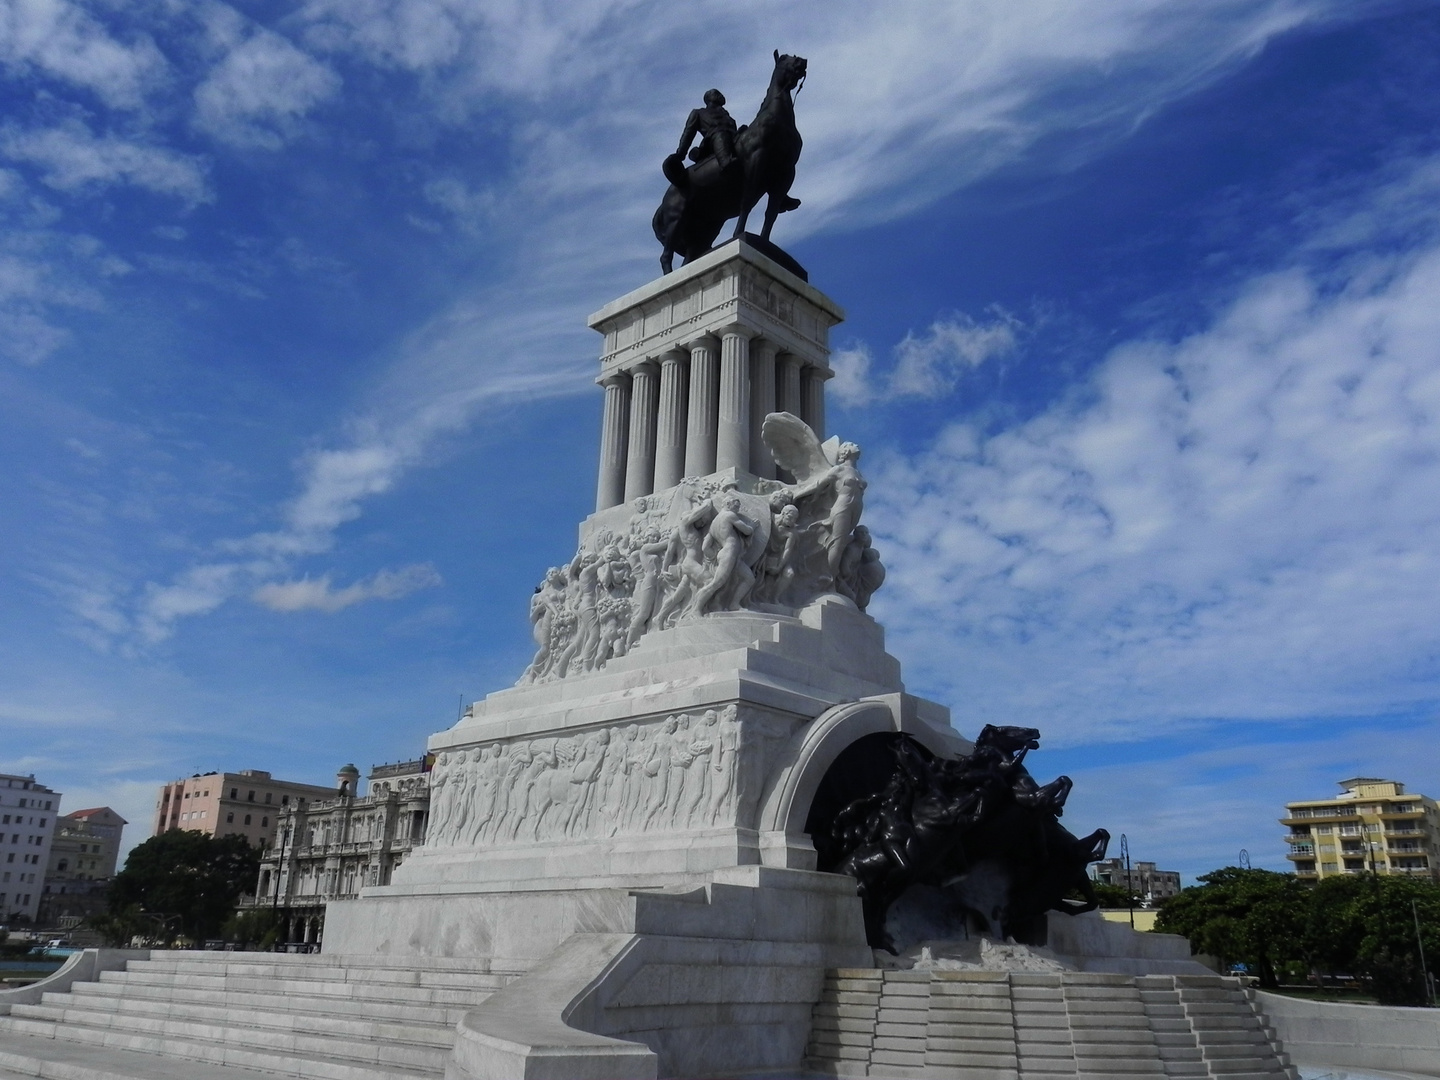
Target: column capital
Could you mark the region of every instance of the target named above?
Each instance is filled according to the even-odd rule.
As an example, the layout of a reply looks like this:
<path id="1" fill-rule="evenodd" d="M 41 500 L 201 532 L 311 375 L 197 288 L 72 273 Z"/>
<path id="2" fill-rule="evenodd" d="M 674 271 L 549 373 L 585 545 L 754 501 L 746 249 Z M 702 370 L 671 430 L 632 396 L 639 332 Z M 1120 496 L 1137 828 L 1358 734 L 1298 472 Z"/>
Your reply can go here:
<path id="1" fill-rule="evenodd" d="M 729 336 L 739 336 L 748 339 L 759 337 L 759 331 L 739 323 L 732 323 L 713 332 L 723 338 Z"/>
<path id="2" fill-rule="evenodd" d="M 624 369 L 626 373 L 631 375 L 640 374 L 653 374 L 658 371 L 659 366 L 655 357 L 647 357 L 628 366 Z"/>
<path id="3" fill-rule="evenodd" d="M 685 363 L 689 358 L 688 351 L 684 348 L 677 346 L 660 353 L 657 359 L 662 366 Z"/>
<path id="4" fill-rule="evenodd" d="M 629 375 L 628 371 L 614 371 L 597 379 L 597 383 L 601 386 L 607 388 L 622 385 L 629 379 Z"/>
<path id="5" fill-rule="evenodd" d="M 719 340 L 712 332 L 707 332 L 683 343 L 682 348 L 693 352 L 697 348 L 717 351 L 719 346 Z"/>
<path id="6" fill-rule="evenodd" d="M 757 335 L 751 342 L 751 355 L 766 355 L 773 359 L 778 356 L 779 345 L 772 340 Z"/>

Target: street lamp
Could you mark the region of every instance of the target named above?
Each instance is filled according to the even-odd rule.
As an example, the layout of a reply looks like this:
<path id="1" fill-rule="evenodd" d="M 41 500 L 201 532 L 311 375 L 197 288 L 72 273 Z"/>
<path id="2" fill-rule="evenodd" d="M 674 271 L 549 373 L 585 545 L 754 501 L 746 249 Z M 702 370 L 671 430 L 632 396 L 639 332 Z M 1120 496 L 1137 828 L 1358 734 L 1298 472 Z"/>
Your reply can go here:
<path id="1" fill-rule="evenodd" d="M 1129 910 L 1129 920 L 1132 931 L 1134 930 L 1134 892 L 1132 886 L 1130 856 L 1127 834 L 1121 833 L 1121 855 L 1125 864 L 1125 885 L 1127 896 L 1127 906 Z"/>
<path id="2" fill-rule="evenodd" d="M 1240 868 L 1247 870 L 1252 869 L 1250 857 L 1247 849 L 1242 848 L 1239 853 L 1238 863 Z"/>

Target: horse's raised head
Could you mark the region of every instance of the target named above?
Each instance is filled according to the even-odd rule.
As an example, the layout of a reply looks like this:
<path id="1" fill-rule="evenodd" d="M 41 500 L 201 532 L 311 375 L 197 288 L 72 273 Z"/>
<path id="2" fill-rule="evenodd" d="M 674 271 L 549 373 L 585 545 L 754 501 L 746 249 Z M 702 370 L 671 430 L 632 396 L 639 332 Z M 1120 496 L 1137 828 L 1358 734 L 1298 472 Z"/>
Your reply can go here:
<path id="1" fill-rule="evenodd" d="M 775 75 L 781 86 L 787 90 L 795 88 L 805 77 L 807 68 L 807 62 L 805 58 L 788 54 L 779 54 L 778 49 L 773 52 L 775 64 Z"/>
<path id="2" fill-rule="evenodd" d="M 1027 727 L 986 725 L 975 740 L 977 746 L 983 745 L 992 747 L 1008 754 L 1013 754 L 1022 749 L 1038 749 L 1040 734 L 1039 730 Z"/>

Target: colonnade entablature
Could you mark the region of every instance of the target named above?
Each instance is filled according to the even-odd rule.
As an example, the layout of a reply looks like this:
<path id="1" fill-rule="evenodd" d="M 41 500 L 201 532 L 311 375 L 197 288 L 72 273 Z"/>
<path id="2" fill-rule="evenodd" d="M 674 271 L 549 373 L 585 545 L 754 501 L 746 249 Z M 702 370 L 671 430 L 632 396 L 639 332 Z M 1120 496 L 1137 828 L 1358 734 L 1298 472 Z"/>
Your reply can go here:
<path id="1" fill-rule="evenodd" d="M 829 366 L 829 329 L 843 320 L 844 311 L 820 291 L 742 241 L 729 243 L 606 306 L 589 318 L 589 325 L 605 336 L 599 381 L 605 393 L 596 511 L 676 486 L 682 478 L 732 470 L 775 479 L 777 470 L 761 439 L 761 422 L 770 412 L 789 412 L 803 419 L 823 441 L 825 434 L 825 382 L 834 374 Z"/>

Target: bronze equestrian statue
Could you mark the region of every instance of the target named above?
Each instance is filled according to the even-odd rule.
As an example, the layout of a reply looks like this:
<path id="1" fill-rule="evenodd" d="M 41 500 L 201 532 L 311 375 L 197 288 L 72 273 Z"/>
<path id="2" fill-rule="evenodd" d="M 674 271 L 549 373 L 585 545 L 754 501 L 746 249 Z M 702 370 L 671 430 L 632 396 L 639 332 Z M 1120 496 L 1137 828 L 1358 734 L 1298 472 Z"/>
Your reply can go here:
<path id="1" fill-rule="evenodd" d="M 821 869 L 853 875 L 861 898 L 868 941 L 874 948 L 897 951 L 886 925 L 890 907 L 914 885 L 938 890 L 949 905 L 968 914 L 975 927 L 997 939 L 1043 944 L 1043 919 L 1049 909 L 1075 915 L 1098 906 L 1086 866 L 1104 858 L 1109 836 L 1103 828 L 1079 839 L 1058 823 L 1072 782 L 1064 776 L 1044 786 L 1037 784 L 1022 763 L 1028 751 L 1038 746 L 1039 732 L 1033 728 L 985 726 L 969 754 L 950 760 L 938 758 L 907 736 L 898 736 L 891 747 L 896 762 L 884 788 L 854 800 L 837 813 L 829 829 L 812 832 Z"/>
<path id="2" fill-rule="evenodd" d="M 751 124 L 737 128 L 724 108 L 724 96 L 714 89 L 705 95 L 705 108 L 691 111 L 678 151 L 665 159 L 662 169 L 670 184 L 652 221 L 654 233 L 662 245 L 661 265 L 664 273 L 671 273 L 676 252 L 687 262 L 711 250 L 727 219 L 738 217 L 733 237 L 743 237 L 749 214 L 763 195 L 769 195 L 761 237 L 767 244 L 777 215 L 797 208 L 801 202 L 789 195 L 803 143 L 796 126 L 792 93 L 805 79 L 807 62 L 803 57 L 780 54 L 776 49 L 771 81 L 764 101 Z M 697 132 L 703 141 L 689 156 L 694 163 L 686 167 L 685 154 Z"/>

